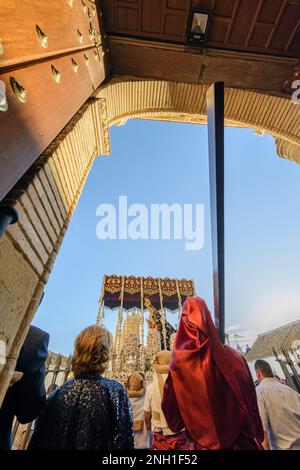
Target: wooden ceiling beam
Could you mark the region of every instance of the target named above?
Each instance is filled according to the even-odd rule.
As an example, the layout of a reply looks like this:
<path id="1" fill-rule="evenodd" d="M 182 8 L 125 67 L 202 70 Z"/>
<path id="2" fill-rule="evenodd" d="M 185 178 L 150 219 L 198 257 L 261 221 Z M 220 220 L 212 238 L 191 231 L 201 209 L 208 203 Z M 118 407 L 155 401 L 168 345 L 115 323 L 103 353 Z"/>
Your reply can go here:
<path id="1" fill-rule="evenodd" d="M 110 35 L 108 37 L 112 69 L 112 73 L 116 75 L 131 75 L 139 78 L 158 79 L 190 83 L 201 83 L 208 85 L 216 81 L 224 81 L 226 87 L 254 90 L 276 96 L 288 96 L 282 85 L 292 76 L 297 60 L 292 58 L 282 57 L 271 57 L 266 55 L 227 51 L 214 49 L 208 49 L 204 51 L 188 46 L 160 43 L 153 41 L 124 38 Z"/>

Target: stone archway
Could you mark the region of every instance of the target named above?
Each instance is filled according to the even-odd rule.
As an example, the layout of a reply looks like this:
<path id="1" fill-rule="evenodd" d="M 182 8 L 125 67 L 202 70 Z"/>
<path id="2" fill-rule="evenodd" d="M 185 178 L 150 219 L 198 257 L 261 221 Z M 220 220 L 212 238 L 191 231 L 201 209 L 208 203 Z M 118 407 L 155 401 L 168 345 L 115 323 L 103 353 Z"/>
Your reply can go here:
<path id="1" fill-rule="evenodd" d="M 192 84 L 153 80 L 138 80 L 133 77 L 115 77 L 104 86 L 100 87 L 78 112 L 71 121 L 18 183 L 8 196 L 5 202 L 16 207 L 21 215 L 20 222 L 9 228 L 0 243 L 0 339 L 6 343 L 6 365 L 0 365 L 0 405 L 8 387 L 20 348 L 42 297 L 44 288 L 50 274 L 65 233 L 96 155 L 106 154 L 110 152 L 109 127 L 113 125 L 121 125 L 131 118 L 155 119 L 202 124 L 206 123 L 205 104 L 206 85 Z M 251 91 L 227 88 L 225 94 L 225 117 L 227 125 L 253 128 L 259 133 L 268 133 L 274 137 L 279 155 L 300 164 L 300 107 L 293 104 L 291 100 Z"/>
<path id="2" fill-rule="evenodd" d="M 206 110 L 205 97 L 208 86 L 198 84 L 192 84 L 153 80 L 137 80 L 133 78 L 116 78 L 100 89 L 95 96 L 106 100 L 107 106 L 107 120 L 108 126 L 122 124 L 131 118 L 155 119 L 203 124 L 206 123 Z M 230 88 L 225 88 L 225 124 L 231 126 L 247 127 L 252 128 L 259 134 L 267 133 L 274 137 L 276 143 L 278 155 L 300 164 L 300 106 L 295 105 L 291 99 L 272 96 L 253 91 Z"/>

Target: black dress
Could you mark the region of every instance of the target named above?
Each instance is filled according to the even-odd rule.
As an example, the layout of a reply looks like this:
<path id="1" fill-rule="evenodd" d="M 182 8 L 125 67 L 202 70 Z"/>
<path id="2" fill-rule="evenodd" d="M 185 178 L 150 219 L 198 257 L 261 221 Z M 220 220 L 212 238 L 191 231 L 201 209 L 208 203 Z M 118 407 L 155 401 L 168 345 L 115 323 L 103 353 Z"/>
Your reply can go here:
<path id="1" fill-rule="evenodd" d="M 44 363 L 47 357 L 48 351 L 49 334 L 31 325 L 19 355 L 16 367 L 16 371 L 22 372 L 24 374 L 20 381 L 16 383 L 8 389 L 0 411 L 0 450 L 9 450 L 11 447 L 11 430 L 14 417 L 15 415 L 21 424 L 29 423 L 35 419 L 43 408 L 46 401 L 46 392 L 44 384 L 45 378 L 45 368 Z"/>
<path id="2" fill-rule="evenodd" d="M 67 382 L 59 388 L 48 398 L 45 409 L 41 413 L 36 422 L 35 429 L 28 449 L 72 449 L 95 450 L 134 449 L 133 419 L 131 408 L 127 392 L 124 386 L 118 382 L 101 377 L 93 377 L 79 376 Z"/>

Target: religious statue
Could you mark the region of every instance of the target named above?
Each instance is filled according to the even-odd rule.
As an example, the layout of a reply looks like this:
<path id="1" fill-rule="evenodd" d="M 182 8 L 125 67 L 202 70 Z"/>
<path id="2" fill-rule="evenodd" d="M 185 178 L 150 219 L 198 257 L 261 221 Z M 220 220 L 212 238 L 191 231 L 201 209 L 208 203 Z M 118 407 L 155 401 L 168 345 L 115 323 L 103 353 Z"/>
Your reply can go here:
<path id="1" fill-rule="evenodd" d="M 170 340 L 171 334 L 175 332 L 175 328 L 165 319 L 165 324 L 166 346 L 164 343 L 164 336 L 163 325 L 161 315 L 159 311 L 153 306 L 151 299 L 147 295 L 144 298 L 144 305 L 149 312 L 149 319 L 147 319 L 148 326 L 149 330 L 155 329 L 160 333 L 161 350 L 165 349 L 170 350 Z"/>
<path id="2" fill-rule="evenodd" d="M 159 331 L 155 328 L 148 328 L 147 339 L 147 346 L 145 350 L 145 370 L 148 371 L 153 371 L 153 359 L 161 350 L 161 337 Z"/>

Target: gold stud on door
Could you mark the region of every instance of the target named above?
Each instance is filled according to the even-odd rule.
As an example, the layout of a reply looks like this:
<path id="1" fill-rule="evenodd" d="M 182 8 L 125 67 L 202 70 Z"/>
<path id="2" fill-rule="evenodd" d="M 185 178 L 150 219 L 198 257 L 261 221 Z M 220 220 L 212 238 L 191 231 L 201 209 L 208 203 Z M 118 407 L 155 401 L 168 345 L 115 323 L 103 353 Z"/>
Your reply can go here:
<path id="1" fill-rule="evenodd" d="M 43 48 L 47 48 L 48 46 L 48 38 L 47 36 L 37 24 L 36 27 L 36 32 L 40 43 Z"/>
<path id="2" fill-rule="evenodd" d="M 79 66 L 78 65 L 76 61 L 72 58 L 71 61 L 73 70 L 77 73 L 78 71 Z"/>
<path id="3" fill-rule="evenodd" d="M 61 72 L 58 71 L 54 65 L 51 65 L 51 69 L 53 77 L 56 82 L 56 83 L 60 83 L 61 79 Z"/>
<path id="4" fill-rule="evenodd" d="M 18 82 L 13 76 L 10 80 L 11 86 L 13 91 L 15 95 L 21 102 L 26 103 L 27 99 L 27 93 L 26 89 L 22 86 L 20 82 Z"/>

